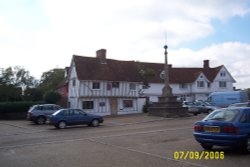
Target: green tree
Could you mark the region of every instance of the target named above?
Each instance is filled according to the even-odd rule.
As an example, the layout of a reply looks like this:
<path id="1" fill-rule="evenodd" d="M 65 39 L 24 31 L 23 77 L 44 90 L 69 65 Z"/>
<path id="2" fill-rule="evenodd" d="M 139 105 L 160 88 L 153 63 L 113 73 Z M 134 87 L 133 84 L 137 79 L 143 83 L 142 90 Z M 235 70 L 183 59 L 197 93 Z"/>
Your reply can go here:
<path id="1" fill-rule="evenodd" d="M 45 93 L 44 96 L 44 101 L 47 103 L 55 104 L 57 102 L 61 99 L 61 95 L 57 92 L 53 91 L 49 91 Z"/>
<path id="2" fill-rule="evenodd" d="M 3 68 L 1 68 L 0 75 L 0 84 L 3 85 L 13 85 L 14 83 L 14 73 L 12 67 L 9 67 L 5 69 Z"/>
<path id="3" fill-rule="evenodd" d="M 37 85 L 37 81 L 34 77 L 30 76 L 29 71 L 28 71 L 21 67 L 17 66 L 15 67 L 14 68 L 14 85 L 24 87 L 35 87 Z"/>
<path id="4" fill-rule="evenodd" d="M 153 69 L 145 67 L 146 66 L 141 63 L 139 63 L 138 67 L 139 71 L 138 71 L 141 78 L 143 82 L 144 86 L 149 87 L 149 80 L 155 76 L 155 71 Z"/>
<path id="5" fill-rule="evenodd" d="M 58 85 L 64 80 L 64 69 L 52 69 L 52 70 L 45 72 L 42 74 L 38 88 L 43 92 L 54 91 L 56 90 Z"/>
<path id="6" fill-rule="evenodd" d="M 30 76 L 29 71 L 24 69 L 23 67 L 17 66 L 13 68 L 11 67 L 9 67 L 5 69 L 4 68 L 0 68 L 0 101 L 21 101 L 23 98 L 23 90 L 24 90 L 29 87 L 36 87 L 37 80 L 34 77 Z"/>
<path id="7" fill-rule="evenodd" d="M 14 86 L 15 85 L 0 85 L 0 101 L 18 101 L 22 100 L 22 89 Z"/>
<path id="8" fill-rule="evenodd" d="M 21 67 L 17 66 L 13 68 L 11 67 L 9 67 L 5 69 L 4 68 L 0 68 L 0 101 L 18 101 L 22 100 L 22 90 L 26 89 L 28 87 L 35 87 L 37 82 L 34 77 L 30 76 L 28 71 Z"/>
<path id="9" fill-rule="evenodd" d="M 25 89 L 23 98 L 24 98 L 25 101 L 42 101 L 43 99 L 43 95 L 41 90 L 37 88 L 29 88 L 29 87 Z"/>
<path id="10" fill-rule="evenodd" d="M 15 68 L 9 67 L 5 69 L 3 68 L 0 69 L 0 84 L 3 85 L 14 85 L 16 87 L 35 87 L 37 82 L 34 77 L 30 76 L 29 71 L 24 69 L 25 68 L 18 66 L 13 67 Z"/>

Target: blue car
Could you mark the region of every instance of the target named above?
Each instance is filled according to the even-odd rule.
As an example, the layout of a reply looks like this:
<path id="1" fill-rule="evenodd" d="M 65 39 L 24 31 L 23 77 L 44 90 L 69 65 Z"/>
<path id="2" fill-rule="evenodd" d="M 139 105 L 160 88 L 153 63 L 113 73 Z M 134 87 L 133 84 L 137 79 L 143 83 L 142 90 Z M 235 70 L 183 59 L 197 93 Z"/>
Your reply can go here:
<path id="1" fill-rule="evenodd" d="M 61 109 L 52 114 L 49 118 L 49 123 L 50 125 L 54 125 L 56 128 L 63 129 L 67 126 L 78 125 L 84 125 L 95 126 L 93 127 L 99 126 L 99 124 L 104 122 L 104 120 L 102 116 L 95 115 L 86 113 L 82 110 L 80 109 Z"/>
<path id="2" fill-rule="evenodd" d="M 231 146 L 249 153 L 250 151 L 250 108 L 245 107 L 243 108 L 227 108 L 219 109 L 214 111 L 208 115 L 201 121 L 196 122 L 194 126 L 194 130 L 193 134 L 196 140 L 200 143 L 203 148 L 207 150 L 211 150 L 214 145 L 221 146 Z"/>

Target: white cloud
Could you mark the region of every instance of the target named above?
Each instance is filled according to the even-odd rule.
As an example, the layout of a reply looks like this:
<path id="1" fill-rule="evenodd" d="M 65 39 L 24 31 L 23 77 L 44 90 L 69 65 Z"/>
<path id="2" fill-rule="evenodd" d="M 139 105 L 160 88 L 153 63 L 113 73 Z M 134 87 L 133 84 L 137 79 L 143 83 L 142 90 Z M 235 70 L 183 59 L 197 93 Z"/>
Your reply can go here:
<path id="1" fill-rule="evenodd" d="M 177 0 L 173 1 L 157 0 L 93 0 L 89 1 L 83 0 L 42 0 L 28 6 L 24 3 L 10 3 L 4 2 L 4 6 L 8 6 L 9 10 L 0 11 L 0 55 L 5 57 L 0 63 L 1 67 L 20 65 L 30 70 L 31 74 L 39 78 L 42 72 L 49 70 L 56 67 L 63 67 L 70 64 L 70 60 L 73 54 L 89 56 L 95 56 L 95 50 L 102 48 L 107 48 L 108 58 L 123 60 L 135 60 L 151 62 L 164 62 L 163 54 L 164 34 L 167 30 L 167 41 L 170 46 L 175 46 L 175 48 L 181 48 L 181 43 L 186 43 L 200 39 L 204 39 L 212 34 L 216 31 L 211 23 L 214 19 L 227 22 L 232 16 L 243 16 L 250 12 L 243 0 L 239 1 L 229 0 Z M 170 63 L 179 66 L 201 66 L 203 59 L 211 59 L 211 65 L 219 65 L 224 64 L 235 77 L 238 82 L 242 80 L 249 71 L 237 68 L 245 65 L 247 61 L 240 61 L 248 58 L 244 57 L 249 53 L 249 48 L 248 44 L 234 43 L 225 43 L 223 44 L 218 44 L 196 51 L 186 48 L 174 50 L 169 50 Z M 14 14 L 21 14 L 17 21 L 13 15 L 15 10 Z M 236 64 L 235 54 L 241 57 Z"/>
<path id="2" fill-rule="evenodd" d="M 188 49 L 182 48 L 184 49 L 174 50 L 169 52 L 169 62 L 173 64 L 173 66 L 182 67 L 203 67 L 203 60 L 210 60 L 210 67 L 216 67 L 222 65 L 226 67 L 235 79 L 237 81 L 235 85 L 239 88 L 250 88 L 250 70 L 249 63 L 250 65 L 250 60 L 248 59 L 250 51 L 250 44 L 246 44 L 237 42 L 226 42 L 228 43 L 215 44 L 206 48 L 196 51 L 190 50 L 192 49 Z"/>

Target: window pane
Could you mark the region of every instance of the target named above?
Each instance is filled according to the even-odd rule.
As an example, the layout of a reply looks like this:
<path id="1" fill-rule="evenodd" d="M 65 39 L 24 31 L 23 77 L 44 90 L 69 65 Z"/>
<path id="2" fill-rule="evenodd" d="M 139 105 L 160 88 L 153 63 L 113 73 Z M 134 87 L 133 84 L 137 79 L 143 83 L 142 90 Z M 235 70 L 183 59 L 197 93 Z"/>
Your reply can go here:
<path id="1" fill-rule="evenodd" d="M 111 83 L 107 83 L 107 90 L 111 90 L 112 86 L 112 84 Z"/>
<path id="2" fill-rule="evenodd" d="M 123 100 L 123 107 L 125 108 L 129 108 L 133 107 L 133 100 Z"/>
<path id="3" fill-rule="evenodd" d="M 220 75 L 221 77 L 225 77 L 226 75 L 226 73 L 225 72 L 221 72 Z"/>
<path id="4" fill-rule="evenodd" d="M 100 83 L 98 82 L 93 82 L 92 87 L 92 89 L 100 89 Z"/>
<path id="5" fill-rule="evenodd" d="M 119 82 L 112 82 L 112 88 L 119 88 Z"/>
<path id="6" fill-rule="evenodd" d="M 130 83 L 129 88 L 130 86 L 130 90 L 136 90 L 136 84 L 132 83 Z"/>
<path id="7" fill-rule="evenodd" d="M 85 109 L 93 109 L 94 107 L 94 102 L 92 101 L 83 101 L 82 104 L 82 108 Z"/>
<path id="8" fill-rule="evenodd" d="M 197 81 L 197 87 L 204 87 L 204 81 Z"/>
<path id="9" fill-rule="evenodd" d="M 220 83 L 219 81 L 219 87 L 224 88 L 226 87 L 226 82 L 225 81 L 221 81 Z"/>
<path id="10" fill-rule="evenodd" d="M 179 88 L 184 89 L 188 88 L 187 87 L 187 84 L 183 83 L 181 84 L 179 84 Z"/>

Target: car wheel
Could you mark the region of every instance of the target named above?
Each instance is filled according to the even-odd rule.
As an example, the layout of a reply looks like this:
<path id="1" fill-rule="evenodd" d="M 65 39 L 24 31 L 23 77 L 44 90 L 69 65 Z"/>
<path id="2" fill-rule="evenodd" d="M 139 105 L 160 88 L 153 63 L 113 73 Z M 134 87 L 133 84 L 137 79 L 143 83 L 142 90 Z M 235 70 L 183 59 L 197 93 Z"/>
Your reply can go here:
<path id="1" fill-rule="evenodd" d="M 64 121 L 60 121 L 56 127 L 58 126 L 59 129 L 64 129 L 66 126 L 66 122 Z"/>
<path id="2" fill-rule="evenodd" d="M 43 116 L 39 116 L 36 120 L 36 124 L 40 125 L 45 124 L 46 120 L 47 119 Z"/>
<path id="3" fill-rule="evenodd" d="M 201 146 L 206 150 L 211 150 L 213 146 L 212 144 L 205 143 L 201 143 Z"/>
<path id="4" fill-rule="evenodd" d="M 93 119 L 95 120 L 92 120 L 91 125 L 94 127 L 99 126 L 99 121 L 97 119 Z"/>

